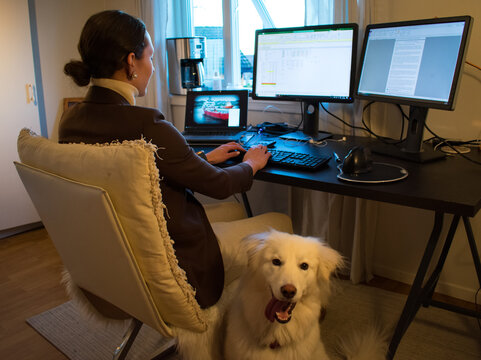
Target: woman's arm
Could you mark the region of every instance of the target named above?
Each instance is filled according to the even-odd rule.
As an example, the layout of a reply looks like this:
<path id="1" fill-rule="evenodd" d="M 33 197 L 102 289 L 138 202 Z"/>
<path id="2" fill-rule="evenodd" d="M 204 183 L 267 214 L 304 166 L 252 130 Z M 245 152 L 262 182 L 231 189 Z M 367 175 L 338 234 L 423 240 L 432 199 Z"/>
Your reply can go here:
<path id="1" fill-rule="evenodd" d="M 262 158 L 270 156 L 261 148 L 251 149 L 246 153 L 244 162 L 227 168 L 220 168 L 212 165 L 197 155 L 187 143 L 185 139 L 173 125 L 163 119 L 144 126 L 144 137 L 158 146 L 157 166 L 159 170 L 161 179 L 169 182 L 171 186 L 181 186 L 214 198 L 223 199 L 235 193 L 244 192 L 250 189 L 253 179 L 253 175 L 262 165 Z"/>

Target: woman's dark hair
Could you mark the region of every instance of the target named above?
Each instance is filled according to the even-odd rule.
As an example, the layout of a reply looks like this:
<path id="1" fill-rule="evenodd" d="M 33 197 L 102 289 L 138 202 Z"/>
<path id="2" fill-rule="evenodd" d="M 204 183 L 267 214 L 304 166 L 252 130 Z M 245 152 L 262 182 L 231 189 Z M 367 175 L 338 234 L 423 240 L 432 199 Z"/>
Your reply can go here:
<path id="1" fill-rule="evenodd" d="M 85 24 L 80 37 L 78 48 L 82 61 L 72 60 L 64 66 L 64 74 L 71 76 L 77 85 L 84 86 L 88 85 L 91 77 L 96 78 L 109 78 L 113 75 L 115 71 L 127 66 L 126 62 L 126 58 L 128 54 L 133 52 L 137 58 L 141 58 L 145 45 L 145 35 L 146 31 L 145 24 L 140 20 L 126 13 L 116 10 L 108 10 L 96 14 L 90 17 Z"/>

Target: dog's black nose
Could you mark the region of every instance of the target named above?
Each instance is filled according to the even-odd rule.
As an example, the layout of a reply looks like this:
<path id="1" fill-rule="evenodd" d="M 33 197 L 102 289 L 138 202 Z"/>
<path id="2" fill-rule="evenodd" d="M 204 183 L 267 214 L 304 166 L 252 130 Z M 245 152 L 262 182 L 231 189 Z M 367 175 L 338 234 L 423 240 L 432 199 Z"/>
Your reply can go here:
<path id="1" fill-rule="evenodd" d="M 281 292 L 285 298 L 289 299 L 293 298 L 296 294 L 297 290 L 295 286 L 291 284 L 286 284 L 281 287 Z"/>

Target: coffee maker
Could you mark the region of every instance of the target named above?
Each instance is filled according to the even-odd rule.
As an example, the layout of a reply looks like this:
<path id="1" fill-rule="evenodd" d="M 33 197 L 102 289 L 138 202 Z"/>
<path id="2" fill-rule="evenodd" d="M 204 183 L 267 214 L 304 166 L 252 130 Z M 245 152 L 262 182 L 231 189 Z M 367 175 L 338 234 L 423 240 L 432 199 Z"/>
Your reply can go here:
<path id="1" fill-rule="evenodd" d="M 167 48 L 169 75 L 169 89 L 171 94 L 178 95 L 185 95 L 188 90 L 202 87 L 204 84 L 204 69 L 203 62 L 205 55 L 205 37 L 185 37 L 181 38 L 171 38 L 167 39 Z"/>

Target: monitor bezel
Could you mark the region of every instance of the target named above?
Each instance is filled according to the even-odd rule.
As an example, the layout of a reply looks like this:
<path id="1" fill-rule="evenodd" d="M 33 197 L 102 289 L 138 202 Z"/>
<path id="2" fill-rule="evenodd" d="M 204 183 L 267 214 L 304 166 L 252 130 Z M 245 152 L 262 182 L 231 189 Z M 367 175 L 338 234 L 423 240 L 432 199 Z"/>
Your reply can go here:
<path id="1" fill-rule="evenodd" d="M 354 23 L 340 23 L 338 24 L 305 26 L 297 27 L 274 28 L 262 29 L 256 30 L 255 37 L 254 57 L 253 76 L 253 82 L 251 95 L 252 99 L 257 100 L 282 101 L 304 101 L 312 103 L 315 102 L 342 103 L 352 103 L 354 99 L 356 72 L 357 44 L 358 42 L 358 24 Z M 282 94 L 275 97 L 263 96 L 256 95 L 257 66 L 258 46 L 258 39 L 260 34 L 265 34 L 287 32 L 321 30 L 339 30 L 341 29 L 346 29 L 353 30 L 351 61 L 350 81 L 349 88 L 349 94 L 347 98 L 340 98 L 329 96 L 317 96 L 297 94 Z"/>
<path id="2" fill-rule="evenodd" d="M 356 80 L 356 85 L 355 98 L 364 100 L 384 102 L 406 105 L 447 110 L 454 110 L 463 66 L 466 56 L 473 19 L 469 16 L 457 16 L 453 17 L 435 18 L 373 24 L 366 25 L 363 42 L 360 55 L 359 64 Z M 447 102 L 396 96 L 374 94 L 359 92 L 359 86 L 364 64 L 365 56 L 370 30 L 373 29 L 419 25 L 425 25 L 443 23 L 448 23 L 451 22 L 465 22 L 465 26 L 463 32 L 461 41 L 450 94 Z"/>

